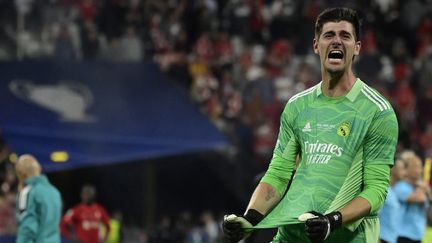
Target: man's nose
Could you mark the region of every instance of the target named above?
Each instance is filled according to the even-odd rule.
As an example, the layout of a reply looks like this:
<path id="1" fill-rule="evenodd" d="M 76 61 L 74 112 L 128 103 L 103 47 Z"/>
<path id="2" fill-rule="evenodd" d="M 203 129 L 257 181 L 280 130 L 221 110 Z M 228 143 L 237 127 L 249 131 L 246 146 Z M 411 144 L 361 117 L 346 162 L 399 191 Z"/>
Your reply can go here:
<path id="1" fill-rule="evenodd" d="M 331 45 L 333 46 L 337 46 L 341 45 L 342 41 L 341 43 L 341 38 L 339 36 L 335 35 L 332 40 Z"/>

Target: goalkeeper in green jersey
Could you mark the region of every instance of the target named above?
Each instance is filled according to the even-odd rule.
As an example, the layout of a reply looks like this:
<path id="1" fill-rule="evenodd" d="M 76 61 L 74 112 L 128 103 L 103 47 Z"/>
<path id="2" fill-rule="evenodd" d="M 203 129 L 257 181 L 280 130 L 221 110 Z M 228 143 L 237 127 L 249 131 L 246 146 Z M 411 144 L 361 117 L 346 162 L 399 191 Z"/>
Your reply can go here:
<path id="1" fill-rule="evenodd" d="M 314 52 L 319 55 L 321 66 L 322 81 L 313 87 L 291 97 L 282 113 L 278 140 L 268 169 L 253 193 L 244 215 L 226 215 L 222 223 L 223 231 L 228 242 L 236 242 L 247 237 L 254 229 L 278 227 L 278 231 L 272 242 L 296 243 L 311 242 L 327 242 L 344 243 L 349 242 L 374 243 L 378 242 L 379 232 L 379 224 L 377 213 L 385 200 L 389 183 L 390 169 L 393 165 L 398 133 L 398 126 L 395 114 L 389 102 L 374 89 L 370 87 L 354 74 L 352 70 L 353 58 L 359 54 L 361 46 L 359 35 L 360 24 L 358 16 L 354 10 L 346 8 L 333 8 L 324 10 L 317 18 L 313 43 Z M 297 157 L 300 161 L 292 177 Z"/>

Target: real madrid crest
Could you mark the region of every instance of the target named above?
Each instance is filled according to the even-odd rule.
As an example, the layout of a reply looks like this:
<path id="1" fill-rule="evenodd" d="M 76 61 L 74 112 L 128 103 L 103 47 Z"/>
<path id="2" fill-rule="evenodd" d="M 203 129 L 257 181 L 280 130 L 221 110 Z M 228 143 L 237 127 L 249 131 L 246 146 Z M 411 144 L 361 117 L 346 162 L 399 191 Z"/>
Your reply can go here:
<path id="1" fill-rule="evenodd" d="M 337 133 L 339 136 L 346 137 L 349 135 L 350 131 L 350 123 L 348 122 L 343 122 L 337 129 Z"/>

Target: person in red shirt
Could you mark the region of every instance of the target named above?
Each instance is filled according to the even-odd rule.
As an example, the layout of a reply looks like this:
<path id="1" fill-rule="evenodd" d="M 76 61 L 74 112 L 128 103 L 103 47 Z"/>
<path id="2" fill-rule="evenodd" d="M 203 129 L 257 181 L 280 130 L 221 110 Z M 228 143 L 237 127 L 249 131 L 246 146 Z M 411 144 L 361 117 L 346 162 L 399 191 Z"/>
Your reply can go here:
<path id="1" fill-rule="evenodd" d="M 106 241 L 110 231 L 109 217 L 104 207 L 95 202 L 96 196 L 96 190 L 94 186 L 90 185 L 84 185 L 81 192 L 81 198 L 82 202 L 74 207 L 68 210 L 62 219 L 60 225 L 62 234 L 68 239 L 73 242 L 88 243 L 97 243 Z M 102 224 L 106 229 L 101 231 Z M 101 232 L 105 233 L 101 236 Z"/>

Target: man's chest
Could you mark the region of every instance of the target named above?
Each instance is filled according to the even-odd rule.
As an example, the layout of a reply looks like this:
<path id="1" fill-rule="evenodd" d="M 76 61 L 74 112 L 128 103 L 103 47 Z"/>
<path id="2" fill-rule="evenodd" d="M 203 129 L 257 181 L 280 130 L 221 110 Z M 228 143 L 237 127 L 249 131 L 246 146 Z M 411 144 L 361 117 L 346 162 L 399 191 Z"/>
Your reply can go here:
<path id="1" fill-rule="evenodd" d="M 80 220 L 81 221 L 100 221 L 102 217 L 102 215 L 99 209 L 97 208 L 92 207 L 90 208 L 82 208 L 79 212 L 78 217 Z"/>
<path id="2" fill-rule="evenodd" d="M 315 107 L 309 107 L 301 111 L 295 120 L 294 129 L 303 154 L 320 154 L 321 157 L 335 156 L 339 157 L 343 155 L 354 156 L 361 145 L 367 132 L 370 123 L 359 111 L 348 106 L 339 105 L 341 106 Z"/>

